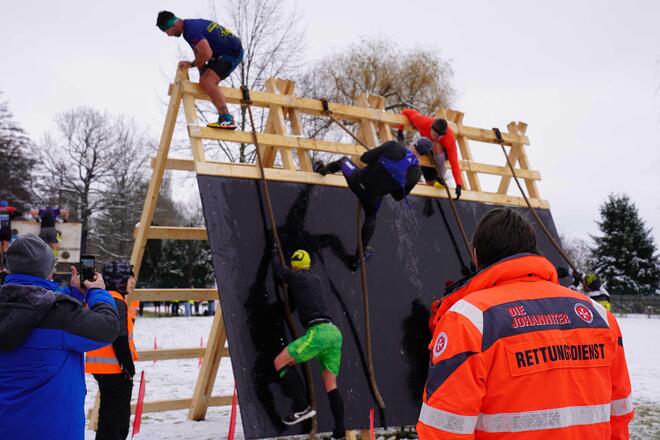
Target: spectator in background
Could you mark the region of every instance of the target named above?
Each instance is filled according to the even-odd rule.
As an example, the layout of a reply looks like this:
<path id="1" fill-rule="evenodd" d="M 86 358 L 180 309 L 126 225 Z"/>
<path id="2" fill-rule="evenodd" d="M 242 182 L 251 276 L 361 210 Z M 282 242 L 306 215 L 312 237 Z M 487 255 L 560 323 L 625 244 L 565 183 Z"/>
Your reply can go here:
<path id="1" fill-rule="evenodd" d="M 85 383 L 83 371 L 83 353 L 110 344 L 118 334 L 118 316 L 114 301 L 106 290 L 102 276 L 96 272 L 93 281 L 85 281 L 85 292 L 78 294 L 86 299 L 87 308 L 71 295 L 76 289 L 58 293 L 56 284 L 50 281 L 57 260 L 49 246 L 33 234 L 26 234 L 11 244 L 7 252 L 7 263 L 10 274 L 0 289 L 0 422 L 0 439 L 34 439 L 83 440 L 85 421 L 84 413 Z M 75 287 L 81 286 L 76 271 L 73 267 L 71 285 Z"/>
<path id="2" fill-rule="evenodd" d="M 41 226 L 39 237 L 47 243 L 48 243 L 53 250 L 54 255 L 57 256 L 59 251 L 59 242 L 55 225 L 59 216 L 65 223 L 68 219 L 69 212 L 65 209 L 47 207 L 40 209 L 32 209 L 31 212 L 32 217 L 40 222 Z"/>
<path id="3" fill-rule="evenodd" d="M 11 241 L 12 235 L 11 221 L 12 219 L 21 215 L 15 207 L 9 205 L 9 204 L 5 199 L 0 202 L 0 272 L 6 272 L 6 265 L 5 258 L 7 250 Z"/>

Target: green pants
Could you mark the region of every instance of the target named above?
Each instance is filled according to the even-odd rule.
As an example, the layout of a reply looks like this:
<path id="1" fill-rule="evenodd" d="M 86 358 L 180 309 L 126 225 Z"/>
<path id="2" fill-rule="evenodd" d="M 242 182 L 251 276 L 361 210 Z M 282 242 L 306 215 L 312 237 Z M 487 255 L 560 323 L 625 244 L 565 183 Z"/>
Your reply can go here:
<path id="1" fill-rule="evenodd" d="M 295 359 L 297 363 L 303 363 L 315 358 L 318 358 L 322 368 L 336 375 L 339 374 L 341 359 L 342 335 L 340 330 L 333 323 L 321 323 L 308 328 L 305 334 L 288 345 L 287 349 L 290 355 Z"/>

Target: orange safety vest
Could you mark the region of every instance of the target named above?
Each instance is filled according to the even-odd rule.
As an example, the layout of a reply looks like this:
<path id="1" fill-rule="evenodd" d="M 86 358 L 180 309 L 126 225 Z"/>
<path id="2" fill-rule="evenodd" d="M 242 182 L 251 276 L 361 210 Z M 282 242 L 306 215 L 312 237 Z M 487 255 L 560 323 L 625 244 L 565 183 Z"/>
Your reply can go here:
<path id="1" fill-rule="evenodd" d="M 120 365 L 118 361 L 112 343 L 99 349 L 87 352 L 85 358 L 85 372 L 96 374 L 113 374 L 122 373 Z M 127 304 L 127 311 L 128 313 L 127 320 L 129 347 L 132 354 L 133 360 L 138 360 L 138 355 L 134 343 L 133 335 L 134 319 L 130 317 L 130 312 Z M 120 300 L 126 304 L 126 301 L 120 293 L 115 291 L 108 292 L 116 299 Z"/>
<path id="2" fill-rule="evenodd" d="M 614 316 L 598 303 L 558 284 L 555 267 L 543 257 L 527 254 L 521 254 L 486 268 L 445 299 L 439 309 L 433 338 L 430 344 L 431 360 L 417 430 L 420 439 L 498 439 L 527 440 L 550 439 L 629 439 L 628 424 L 633 417 L 630 381 L 619 326 Z"/>
<path id="3" fill-rule="evenodd" d="M 128 308 L 128 316 L 130 319 L 134 321 L 136 319 L 139 309 L 140 302 L 136 300 L 132 300 Z"/>

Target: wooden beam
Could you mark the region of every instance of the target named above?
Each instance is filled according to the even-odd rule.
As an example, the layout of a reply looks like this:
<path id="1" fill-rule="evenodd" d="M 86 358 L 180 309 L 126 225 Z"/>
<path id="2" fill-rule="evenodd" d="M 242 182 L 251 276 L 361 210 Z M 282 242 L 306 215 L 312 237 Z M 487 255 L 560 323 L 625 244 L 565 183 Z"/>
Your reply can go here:
<path id="1" fill-rule="evenodd" d="M 198 358 L 204 355 L 205 351 L 205 347 L 198 347 L 196 348 L 161 349 L 140 350 L 138 354 L 139 356 L 139 361 L 169 360 L 180 359 L 191 359 Z M 228 357 L 229 355 L 228 349 L 224 347 L 221 354 L 222 357 Z"/>
<path id="2" fill-rule="evenodd" d="M 183 105 L 185 118 L 188 125 L 194 124 L 198 124 L 197 110 L 195 106 L 195 96 L 188 94 L 183 94 Z M 206 160 L 203 142 L 199 139 L 195 138 L 190 139 L 193 158 L 197 162 L 203 162 Z M 188 71 L 184 69 L 184 75 L 186 81 L 188 78 Z"/>
<path id="3" fill-rule="evenodd" d="M 189 399 L 179 399 L 158 401 L 144 402 L 143 413 L 150 413 L 185 409 L 189 408 L 193 399 L 187 398 Z M 233 396 L 215 396 L 208 399 L 208 406 L 230 406 L 232 402 Z M 131 412 L 134 414 L 135 408 L 135 404 L 131 404 Z"/>
<path id="4" fill-rule="evenodd" d="M 157 289 L 136 289 L 134 293 L 128 296 L 127 299 L 141 301 L 181 301 L 185 300 L 202 301 L 216 300 L 220 298 L 216 289 L 192 289 L 194 288 L 186 289 L 182 288 L 178 289 Z"/>
<path id="5" fill-rule="evenodd" d="M 314 184 L 342 187 L 346 186 L 345 178 L 336 174 L 323 176 L 319 174 L 299 171 L 292 172 L 287 170 L 267 168 L 263 171 L 268 180 Z M 197 174 L 253 179 L 260 179 L 259 169 L 255 167 L 235 167 L 230 164 L 208 162 L 198 166 Z M 462 193 L 461 200 L 515 206 L 526 206 L 524 199 L 521 197 L 485 192 L 466 191 Z M 446 198 L 446 193 L 442 190 L 426 185 L 417 185 L 410 194 L 429 197 Z M 549 205 L 546 200 L 530 199 L 533 206 L 548 209 Z"/>
<path id="6" fill-rule="evenodd" d="M 466 160 L 458 160 L 462 169 L 479 173 L 503 176 L 513 176 L 508 166 L 501 166 L 485 164 Z M 359 154 L 358 150 L 364 150 L 355 144 L 336 144 L 337 149 L 336 154 L 353 155 Z M 519 177 L 532 180 L 541 180 L 541 175 L 539 171 L 516 168 L 516 173 Z M 254 167 L 254 164 L 244 163 L 214 162 L 209 160 L 208 164 L 216 164 L 242 168 Z M 178 162 L 180 169 L 192 169 L 196 166 L 193 160 L 180 159 Z M 433 166 L 427 156 L 419 158 L 421 166 Z M 278 170 L 282 168 L 272 168 Z"/>
<path id="7" fill-rule="evenodd" d="M 221 308 L 215 314 L 202 365 L 195 388 L 193 396 L 189 406 L 188 418 L 192 420 L 204 420 L 211 398 L 221 358 L 225 352 L 226 334 Z"/>
<path id="8" fill-rule="evenodd" d="M 259 144 L 263 146 L 283 148 L 290 148 L 322 151 L 339 154 L 360 154 L 364 151 L 362 147 L 351 144 L 342 143 L 292 136 L 288 136 L 269 133 L 257 133 L 257 139 Z M 196 138 L 218 140 L 247 144 L 253 144 L 252 133 L 237 130 L 233 131 L 225 130 L 217 130 L 206 127 L 194 126 L 189 126 L 188 129 L 190 136 Z"/>
<path id="9" fill-rule="evenodd" d="M 171 90 L 170 99 L 157 153 L 152 175 L 149 184 L 133 249 L 131 257 L 131 262 L 134 267 L 134 271 L 137 278 L 141 267 L 144 251 L 147 239 L 145 231 L 147 227 L 151 225 L 162 183 L 165 169 L 175 125 L 182 99 L 182 87 L 180 86 L 181 76 L 181 70 L 177 69 L 175 84 Z"/>
<path id="10" fill-rule="evenodd" d="M 189 171 L 192 172 L 194 171 L 194 161 L 187 159 L 167 159 L 165 164 L 165 168 L 171 170 Z M 154 169 L 156 162 L 156 157 L 152 157 L 150 162 L 150 166 Z"/>
<path id="11" fill-rule="evenodd" d="M 365 108 L 335 103 L 329 103 L 330 109 L 337 118 L 357 122 L 363 119 L 368 119 L 375 122 L 381 122 L 396 126 L 403 125 L 409 128 L 413 128 L 406 117 L 402 115 L 369 108 Z M 289 108 L 294 108 L 300 112 L 317 116 L 323 116 L 323 111 L 321 101 L 317 99 L 312 99 L 286 95 L 280 95 L 266 92 L 250 91 L 250 95 L 254 106 L 261 107 L 268 107 L 272 105 L 278 105 Z M 455 132 L 459 131 L 470 139 L 482 142 L 497 143 L 497 140 L 492 130 L 482 129 L 463 125 L 459 127 L 449 120 L 449 124 Z M 210 99 L 197 83 L 187 81 L 182 84 L 184 94 L 191 94 L 197 99 Z M 221 87 L 228 103 L 239 104 L 242 98 L 240 89 Z M 519 136 L 509 133 L 502 133 L 505 144 L 518 143 L 529 144 L 528 138 L 524 136 Z"/>
<path id="12" fill-rule="evenodd" d="M 204 227 L 174 227 L 152 226 L 146 229 L 147 239 L 162 240 L 187 240 L 208 241 L 208 236 L 207 229 Z M 134 231 L 134 236 L 137 236 L 137 227 Z"/>

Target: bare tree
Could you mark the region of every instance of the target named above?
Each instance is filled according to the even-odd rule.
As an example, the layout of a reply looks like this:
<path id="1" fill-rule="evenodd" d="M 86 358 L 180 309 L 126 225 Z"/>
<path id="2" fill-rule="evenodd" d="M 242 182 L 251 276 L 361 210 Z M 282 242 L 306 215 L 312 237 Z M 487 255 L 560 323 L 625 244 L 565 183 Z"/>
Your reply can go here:
<path id="1" fill-rule="evenodd" d="M 145 138 L 139 134 L 135 126 L 123 120 L 90 108 L 82 107 L 62 113 L 56 117 L 57 131 L 46 135 L 38 147 L 40 184 L 38 192 L 42 203 L 53 204 L 56 199 L 62 200 L 61 193 L 65 195 L 64 203 L 72 203 L 69 207 L 82 223 L 81 252 L 86 252 L 87 242 L 93 216 L 104 211 L 118 209 L 120 201 L 111 192 L 130 188 L 139 180 L 140 169 L 144 166 L 146 153 L 149 149 Z"/>
<path id="2" fill-rule="evenodd" d="M 564 250 L 581 272 L 588 272 L 594 270 L 594 263 L 591 255 L 591 251 L 589 243 L 587 240 L 560 233 L 560 241 Z"/>
<path id="3" fill-rule="evenodd" d="M 304 32 L 299 26 L 301 18 L 294 5 L 289 10 L 282 1 L 272 0 L 230 0 L 225 3 L 223 16 L 230 18 L 226 26 L 240 38 L 245 52 L 243 61 L 227 81 L 233 88 L 245 84 L 251 89 L 262 90 L 266 80 L 272 77 L 292 77 L 302 65 L 301 53 L 304 47 Z M 232 162 L 254 162 L 254 147 L 243 143 L 237 149 L 226 143 L 220 142 L 208 143 L 208 151 Z M 255 109 L 255 123 L 259 132 L 263 127 L 267 112 Z M 245 110 L 241 108 L 240 130 L 250 129 Z M 210 12 L 213 17 L 219 17 L 213 1 L 209 3 Z M 222 20 L 218 22 L 224 25 Z"/>
<path id="4" fill-rule="evenodd" d="M 402 49 L 391 41 L 379 40 L 363 40 L 343 51 L 332 54 L 312 65 L 299 81 L 303 94 L 346 104 L 354 104 L 357 97 L 362 94 L 379 95 L 385 97 L 385 109 L 398 111 L 406 107 L 414 107 L 427 114 L 432 114 L 442 107 L 448 107 L 451 103 L 455 93 L 452 85 L 453 73 L 450 62 L 441 58 L 437 52 L 424 48 Z M 325 120 L 317 118 L 305 118 L 304 122 L 308 135 L 323 133 L 326 129 Z"/>

